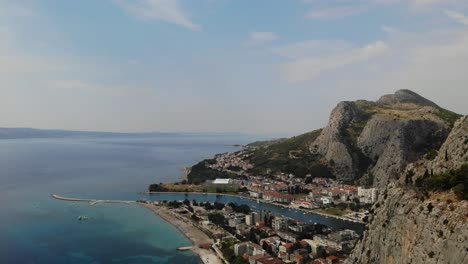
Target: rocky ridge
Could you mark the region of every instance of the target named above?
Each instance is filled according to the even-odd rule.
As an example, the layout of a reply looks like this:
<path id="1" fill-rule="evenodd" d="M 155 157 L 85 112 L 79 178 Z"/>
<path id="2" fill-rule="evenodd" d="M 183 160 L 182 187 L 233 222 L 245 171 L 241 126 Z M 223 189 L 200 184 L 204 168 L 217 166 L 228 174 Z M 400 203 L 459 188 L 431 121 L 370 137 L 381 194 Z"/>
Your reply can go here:
<path id="1" fill-rule="evenodd" d="M 422 158 L 428 151 L 439 148 L 447 136 L 451 128 L 451 123 L 440 113 L 452 113 L 441 108 L 434 103 L 408 90 L 401 90 L 392 95 L 385 95 L 376 102 L 362 101 L 339 103 L 332 112 L 328 123 L 319 136 L 309 148 L 311 153 L 322 157 L 322 162 L 330 167 L 338 179 L 350 181 L 361 178 L 367 179 L 376 187 L 383 188 L 393 179 L 397 178 L 408 164 Z"/>

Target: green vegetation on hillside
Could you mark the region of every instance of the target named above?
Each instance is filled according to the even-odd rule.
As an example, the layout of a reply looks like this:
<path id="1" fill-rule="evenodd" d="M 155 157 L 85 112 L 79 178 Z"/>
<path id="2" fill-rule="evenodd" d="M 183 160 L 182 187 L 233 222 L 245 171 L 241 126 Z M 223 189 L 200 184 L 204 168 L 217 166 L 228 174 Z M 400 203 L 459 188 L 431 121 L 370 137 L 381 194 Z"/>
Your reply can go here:
<path id="1" fill-rule="evenodd" d="M 417 187 L 421 187 L 427 191 L 444 191 L 452 189 L 459 199 L 468 200 L 468 164 L 463 164 L 460 168 L 452 170 L 448 172 L 432 176 L 426 175 L 426 177 L 418 179 L 416 182 Z"/>
<path id="2" fill-rule="evenodd" d="M 215 160 L 213 159 L 207 159 L 200 162 L 193 166 L 192 167 L 190 172 L 187 176 L 188 182 L 192 184 L 200 184 L 206 181 L 207 180 L 213 180 L 217 178 L 231 178 L 236 176 L 236 174 L 223 171 L 214 170 L 206 166 L 209 164 L 214 164 Z"/>
<path id="3" fill-rule="evenodd" d="M 309 147 L 321 133 L 321 130 L 317 130 L 284 140 L 278 143 L 273 144 L 266 147 L 262 147 L 251 150 L 249 160 L 255 166 L 250 172 L 261 175 L 277 172 L 291 173 L 302 178 L 306 175 L 329 177 L 331 176 L 330 170 L 319 162 L 319 157 L 312 155 L 309 150 Z"/>
<path id="4" fill-rule="evenodd" d="M 435 115 L 446 121 L 450 124 L 451 127 L 453 127 L 454 123 L 463 115 L 458 114 L 448 110 L 441 108 L 438 109 L 440 110 L 436 112 Z"/>

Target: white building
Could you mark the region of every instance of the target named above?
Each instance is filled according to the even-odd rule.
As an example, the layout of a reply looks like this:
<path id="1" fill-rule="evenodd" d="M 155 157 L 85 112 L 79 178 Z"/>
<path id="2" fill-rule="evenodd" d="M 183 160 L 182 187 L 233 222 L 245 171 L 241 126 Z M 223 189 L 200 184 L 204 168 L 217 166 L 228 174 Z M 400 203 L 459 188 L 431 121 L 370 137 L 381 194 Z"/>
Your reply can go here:
<path id="1" fill-rule="evenodd" d="M 246 253 L 250 255 L 250 256 L 259 255 L 265 255 L 266 252 L 265 251 L 261 246 L 252 242 L 243 242 L 234 245 L 234 252 L 236 256 L 241 256 Z"/>
<path id="2" fill-rule="evenodd" d="M 282 229 L 286 227 L 286 219 L 281 217 L 275 217 L 272 221 L 272 226 L 273 230 L 277 231 Z"/>
<path id="3" fill-rule="evenodd" d="M 332 199 L 328 197 L 323 196 L 323 197 L 320 198 L 323 205 L 327 205 L 332 203 Z"/>
<path id="4" fill-rule="evenodd" d="M 362 203 L 373 203 L 377 200 L 378 192 L 376 188 L 371 188 L 367 189 L 360 187 L 358 187 L 358 193 L 359 201 Z"/>
<path id="5" fill-rule="evenodd" d="M 213 180 L 212 184 L 217 184 L 224 185 L 229 184 L 231 183 L 231 179 L 217 179 Z"/>
<path id="6" fill-rule="evenodd" d="M 255 225 L 258 220 L 259 220 L 258 213 L 254 212 L 252 212 L 252 213 L 245 216 L 245 223 L 248 225 Z"/>

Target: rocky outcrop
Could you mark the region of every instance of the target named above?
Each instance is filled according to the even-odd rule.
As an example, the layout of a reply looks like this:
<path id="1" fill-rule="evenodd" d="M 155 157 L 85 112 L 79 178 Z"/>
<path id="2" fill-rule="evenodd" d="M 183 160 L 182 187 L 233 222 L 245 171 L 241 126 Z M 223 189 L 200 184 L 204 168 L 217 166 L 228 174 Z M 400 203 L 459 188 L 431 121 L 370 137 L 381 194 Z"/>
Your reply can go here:
<path id="1" fill-rule="evenodd" d="M 398 91 L 394 93 L 396 94 L 386 95 L 382 96 L 377 102 L 377 103 L 383 105 L 408 104 L 414 104 L 424 106 L 439 107 L 435 103 L 427 99 L 412 91 L 404 89 Z"/>
<path id="2" fill-rule="evenodd" d="M 432 160 L 421 160 L 408 165 L 399 180 L 393 181 L 387 186 L 371 210 L 372 214 L 362 240 L 357 244 L 346 263 L 393 263 L 398 264 L 413 263 L 447 263 L 451 264 L 468 263 L 468 201 L 458 199 L 452 191 L 429 193 L 427 197 L 414 185 L 417 179 L 427 174 L 430 169 L 435 174 L 458 168 L 468 161 L 468 116 L 459 119 L 441 147 L 437 156 Z"/>
<path id="3" fill-rule="evenodd" d="M 400 178 L 400 184 L 407 183 L 415 184 L 417 180 L 430 174 L 434 175 L 444 173 L 450 170 L 459 168 L 464 164 L 468 163 L 468 116 L 462 116 L 455 124 L 453 128 L 443 144 L 438 151 L 436 156 L 432 160 L 424 159 L 419 160 L 407 166 L 404 173 L 406 176 L 410 175 L 411 177 Z"/>
<path id="4" fill-rule="evenodd" d="M 338 179 L 345 180 L 354 180 L 364 175 L 373 180 L 373 185 L 380 188 L 385 187 L 391 179 L 397 179 L 408 163 L 419 159 L 428 151 L 432 149 L 438 149 L 448 135 L 450 124 L 437 115 L 440 108 L 432 102 L 409 90 L 399 90 L 395 94 L 384 96 L 376 102 L 361 101 L 353 102 L 343 102 L 338 104 L 331 114 L 328 125 L 323 130 L 320 135 L 310 147 L 311 154 L 321 155 L 324 161 L 331 168 Z"/>
<path id="5" fill-rule="evenodd" d="M 430 167 L 434 174 L 439 174 L 451 169 L 460 167 L 463 163 L 468 163 L 468 116 L 464 116 L 457 121 L 447 139 L 438 152 L 438 154 L 434 160 L 430 162 Z"/>
<path id="6" fill-rule="evenodd" d="M 328 164 L 332 167 L 337 178 L 345 180 L 350 180 L 356 178 L 359 174 L 357 166 L 358 161 L 355 155 L 351 150 L 350 142 L 346 135 L 347 129 L 353 121 L 361 119 L 363 115 L 363 111 L 353 102 L 340 102 L 332 112 L 327 126 L 322 131 L 320 135 L 310 147 L 311 153 L 315 155 L 321 155 Z"/>

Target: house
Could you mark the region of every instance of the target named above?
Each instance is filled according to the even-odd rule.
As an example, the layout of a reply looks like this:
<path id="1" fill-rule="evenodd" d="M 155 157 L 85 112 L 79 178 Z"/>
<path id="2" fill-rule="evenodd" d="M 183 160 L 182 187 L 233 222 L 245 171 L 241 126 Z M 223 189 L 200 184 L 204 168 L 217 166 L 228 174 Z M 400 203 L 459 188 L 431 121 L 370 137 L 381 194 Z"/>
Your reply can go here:
<path id="1" fill-rule="evenodd" d="M 249 259 L 249 264 L 255 264 L 259 263 L 260 260 L 267 258 L 271 258 L 271 256 L 267 254 L 257 254 L 259 255 L 250 256 Z"/>
<path id="2" fill-rule="evenodd" d="M 282 229 L 286 227 L 286 219 L 282 217 L 275 217 L 272 221 L 272 228 L 277 231 Z"/>
<path id="3" fill-rule="evenodd" d="M 363 203 L 374 203 L 377 199 L 378 192 L 376 188 L 371 188 L 367 189 L 360 187 L 358 187 L 358 197 L 360 202 Z"/>
<path id="4" fill-rule="evenodd" d="M 253 191 L 249 191 L 249 193 L 250 197 L 255 198 L 262 198 L 262 194 L 261 192 Z"/>
<path id="5" fill-rule="evenodd" d="M 277 233 L 283 240 L 291 242 L 296 242 L 299 236 L 295 234 L 289 232 L 279 231 Z"/>
<path id="6" fill-rule="evenodd" d="M 261 246 L 252 242 L 243 242 L 234 245 L 234 250 L 235 256 L 241 256 L 245 254 L 247 254 L 251 256 L 260 255 L 265 255 L 266 253 Z"/>
<path id="7" fill-rule="evenodd" d="M 280 245 L 279 250 L 279 252 L 290 254 L 292 253 L 292 250 L 294 246 L 294 243 L 285 243 L 282 245 Z"/>
<path id="8" fill-rule="evenodd" d="M 269 201 L 271 201 L 283 203 L 290 203 L 293 199 L 294 198 L 292 195 L 275 191 L 268 191 L 263 194 L 263 196 L 264 200 Z"/>
<path id="9" fill-rule="evenodd" d="M 243 214 L 237 214 L 233 215 L 230 215 L 228 218 L 228 226 L 233 227 L 235 227 L 240 224 L 245 222 L 245 215 Z"/>
<path id="10" fill-rule="evenodd" d="M 322 196 L 320 199 L 323 205 L 327 205 L 332 203 L 332 199 L 330 197 Z"/>
<path id="11" fill-rule="evenodd" d="M 326 245 L 326 244 L 315 240 L 305 239 L 303 240 L 301 240 L 301 242 L 303 241 L 307 243 L 311 247 L 312 253 L 315 253 L 315 255 L 320 247 L 325 247 Z"/>
<path id="12" fill-rule="evenodd" d="M 263 245 L 267 245 L 275 254 L 277 253 L 281 244 L 281 242 L 280 237 L 276 236 L 272 236 L 274 237 L 265 238 L 260 240 L 260 244 L 263 248 Z"/>

